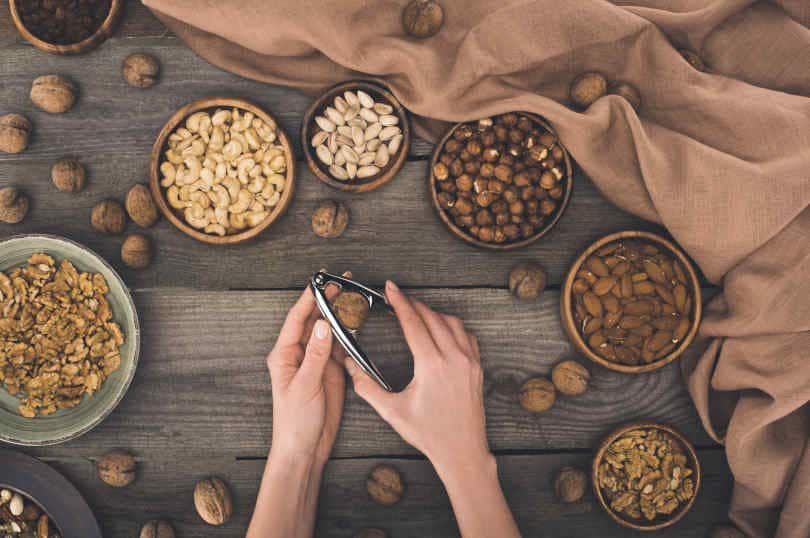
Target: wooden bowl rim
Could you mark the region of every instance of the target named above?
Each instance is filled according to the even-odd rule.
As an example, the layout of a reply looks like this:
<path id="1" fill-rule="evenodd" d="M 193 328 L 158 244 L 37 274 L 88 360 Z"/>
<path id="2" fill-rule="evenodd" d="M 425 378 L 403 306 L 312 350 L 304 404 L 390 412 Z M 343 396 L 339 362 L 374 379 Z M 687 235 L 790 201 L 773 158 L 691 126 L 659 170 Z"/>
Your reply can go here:
<path id="1" fill-rule="evenodd" d="M 681 249 L 672 242 L 657 234 L 638 230 L 624 230 L 607 235 L 594 242 L 582 252 L 571 266 L 565 279 L 561 295 L 561 316 L 564 326 L 569 337 L 581 353 L 597 364 L 612 370 L 626 373 L 637 374 L 650 372 L 666 366 L 681 356 L 695 338 L 702 316 L 702 297 L 700 283 L 692 263 Z M 591 350 L 577 329 L 573 317 L 573 311 L 571 298 L 573 284 L 577 272 L 587 258 L 594 252 L 603 246 L 614 241 L 628 238 L 640 239 L 655 243 L 665 248 L 681 262 L 688 273 L 694 294 L 694 317 L 688 333 L 680 345 L 668 355 L 661 359 L 648 364 L 634 366 L 621 364 L 606 360 Z"/>
<path id="2" fill-rule="evenodd" d="M 112 35 L 115 25 L 122 13 L 123 7 L 123 0 L 111 0 L 110 8 L 106 18 L 93 34 L 78 42 L 69 44 L 56 44 L 42 40 L 29 31 L 23 22 L 16 5 L 17 0 L 9 0 L 11 16 L 16 28 L 23 38 L 39 49 L 49 53 L 66 55 L 83 53 L 96 47 Z"/>
<path id="3" fill-rule="evenodd" d="M 273 116 L 254 103 L 241 98 L 216 96 L 196 100 L 185 105 L 176 111 L 163 126 L 152 147 L 149 168 L 149 182 L 152 195 L 165 218 L 181 231 L 191 237 L 205 243 L 217 245 L 230 245 L 244 242 L 257 236 L 285 213 L 292 199 L 295 188 L 295 160 L 292 146 L 286 134 Z M 220 236 L 206 233 L 195 229 L 183 221 L 167 203 L 163 189 L 159 181 L 159 167 L 162 161 L 162 153 L 169 135 L 189 116 L 198 111 L 215 108 L 235 108 L 252 112 L 265 121 L 275 125 L 279 142 L 284 148 L 287 168 L 285 189 L 279 202 L 265 219 L 256 226 L 235 234 Z"/>
<path id="4" fill-rule="evenodd" d="M 557 143 L 563 150 L 566 169 L 565 192 L 554 218 L 550 221 L 539 231 L 530 237 L 508 243 L 490 243 L 482 241 L 465 232 L 455 224 L 444 209 L 439 204 L 433 168 L 438 161 L 441 150 L 449 138 L 456 129 L 470 121 L 459 122 L 451 126 L 436 145 L 429 162 L 428 179 L 428 187 L 434 207 L 438 214 L 440 219 L 457 237 L 474 246 L 491 250 L 502 251 L 509 251 L 525 247 L 537 241 L 549 233 L 557 224 L 568 206 L 573 188 L 573 171 L 570 157 L 568 151 L 551 125 L 542 117 L 533 113 L 522 111 L 516 111 L 512 113 L 528 116 L 555 136 Z"/>
<path id="5" fill-rule="evenodd" d="M 362 193 L 371 191 L 378 188 L 392 180 L 406 162 L 411 142 L 411 132 L 409 115 L 407 110 L 393 94 L 385 83 L 377 79 L 370 78 L 346 81 L 333 85 L 318 96 L 310 105 L 304 113 L 300 133 L 302 150 L 309 168 L 318 179 L 331 187 L 342 191 Z M 403 140 L 397 157 L 392 161 L 377 175 L 360 181 L 353 180 L 342 182 L 335 179 L 324 169 L 314 153 L 310 143 L 310 135 L 316 112 L 325 106 L 326 101 L 337 93 L 357 89 L 370 90 L 383 96 L 394 109 L 401 121 Z"/>
<path id="6" fill-rule="evenodd" d="M 625 527 L 641 531 L 650 531 L 659 530 L 673 525 L 685 516 L 692 508 L 700 490 L 702 478 L 701 466 L 694 447 L 682 433 L 673 427 L 662 423 L 646 420 L 640 420 L 627 423 L 614 429 L 603 438 L 596 451 L 592 463 L 591 481 L 594 493 L 602 509 L 608 513 L 614 521 Z M 688 502 L 681 507 L 675 515 L 659 523 L 651 525 L 641 525 L 623 518 L 612 510 L 604 497 L 598 484 L 598 471 L 599 465 L 609 445 L 623 434 L 634 429 L 656 429 L 665 431 L 675 437 L 684 449 L 694 468 L 694 493 Z"/>

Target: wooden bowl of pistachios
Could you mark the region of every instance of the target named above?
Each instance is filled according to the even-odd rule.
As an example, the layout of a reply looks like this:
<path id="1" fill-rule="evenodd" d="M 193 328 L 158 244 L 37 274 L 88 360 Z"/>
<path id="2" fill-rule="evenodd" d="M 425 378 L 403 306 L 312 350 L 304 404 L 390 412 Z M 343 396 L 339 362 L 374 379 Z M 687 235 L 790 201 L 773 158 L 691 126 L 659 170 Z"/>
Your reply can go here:
<path id="1" fill-rule="evenodd" d="M 355 80 L 338 84 L 327 90 L 311 104 L 304 116 L 301 129 L 301 144 L 310 170 L 324 183 L 339 190 L 362 193 L 376 189 L 390 181 L 402 167 L 407 159 L 411 138 L 411 131 L 407 111 L 383 84 L 372 80 Z"/>

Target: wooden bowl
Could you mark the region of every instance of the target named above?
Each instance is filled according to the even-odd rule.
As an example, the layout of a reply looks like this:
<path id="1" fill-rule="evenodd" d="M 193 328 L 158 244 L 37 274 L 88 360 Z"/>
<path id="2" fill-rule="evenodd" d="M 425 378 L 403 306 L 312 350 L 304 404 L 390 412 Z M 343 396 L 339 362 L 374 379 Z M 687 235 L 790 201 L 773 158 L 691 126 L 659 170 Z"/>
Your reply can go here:
<path id="1" fill-rule="evenodd" d="M 338 84 L 328 89 L 313 102 L 304 114 L 301 130 L 301 144 L 307 162 L 310 169 L 316 177 L 331 187 L 342 191 L 362 193 L 376 189 L 390 181 L 398 172 L 406 162 L 411 140 L 411 129 L 407 111 L 383 83 L 373 80 L 354 80 Z M 394 113 L 399 117 L 403 138 L 398 154 L 392 157 L 387 165 L 376 175 L 368 178 L 340 181 L 332 177 L 327 168 L 317 157 L 311 143 L 311 139 L 315 131 L 316 125 L 314 120 L 316 116 L 332 103 L 335 97 L 349 91 L 363 90 L 368 93 L 376 100 L 383 100 L 394 108 Z"/>
<path id="2" fill-rule="evenodd" d="M 295 161 L 293 149 L 287 136 L 272 116 L 251 102 L 239 98 L 211 97 L 189 103 L 174 113 L 162 128 L 152 148 L 149 168 L 151 192 L 164 217 L 182 232 L 199 241 L 216 245 L 230 245 L 245 242 L 255 237 L 283 215 L 291 202 L 295 187 Z M 166 150 L 169 136 L 187 117 L 196 112 L 209 109 L 213 112 L 217 108 L 236 108 L 250 112 L 270 125 L 275 125 L 277 129 L 277 143 L 284 147 L 286 159 L 286 184 L 280 200 L 267 217 L 256 226 L 237 233 L 220 236 L 203 232 L 187 224 L 180 213 L 168 205 L 165 195 L 165 190 L 160 184 L 160 175 L 159 168 Z"/>
<path id="3" fill-rule="evenodd" d="M 464 241 L 474 246 L 492 250 L 503 251 L 513 250 L 525 247 L 533 243 L 549 233 L 558 222 L 568 205 L 573 187 L 573 168 L 567 149 L 560 143 L 559 138 L 551 125 L 538 115 L 525 112 L 517 112 L 518 114 L 527 116 L 557 138 L 557 144 L 563 149 L 566 171 L 562 183 L 565 191 L 555 212 L 543 227 L 532 236 L 515 241 L 500 243 L 484 242 L 465 231 L 456 224 L 445 210 L 440 206 L 433 168 L 438 161 L 442 150 L 445 144 L 457 128 L 471 122 L 461 122 L 453 125 L 436 145 L 429 163 L 428 176 L 428 189 L 435 209 L 440 219 L 451 231 L 455 235 Z"/>
<path id="4" fill-rule="evenodd" d="M 662 529 L 673 525 L 685 516 L 693 506 L 700 489 L 702 476 L 700 464 L 693 446 L 679 431 L 667 425 L 650 421 L 638 421 L 621 426 L 614 430 L 603 439 L 598 448 L 593 459 L 591 479 L 594 493 L 602 509 L 606 511 L 614 521 L 625 527 L 641 531 L 653 531 Z M 691 467 L 694 471 L 692 477 L 694 481 L 694 494 L 688 501 L 678 507 L 676 511 L 665 519 L 661 520 L 656 519 L 650 522 L 643 520 L 630 520 L 617 513 L 612 509 L 599 486 L 598 475 L 599 466 L 606 453 L 608 448 L 613 442 L 626 433 L 636 429 L 654 429 L 666 432 L 676 439 L 681 446 Z"/>
<path id="5" fill-rule="evenodd" d="M 67 55 L 79 54 L 94 49 L 113 34 L 115 26 L 123 11 L 124 0 L 112 0 L 109 12 L 104 21 L 94 33 L 83 40 L 73 44 L 56 44 L 45 41 L 32 34 L 24 24 L 17 7 L 17 0 L 8 0 L 12 19 L 19 33 L 28 41 L 38 49 L 54 54 Z"/>
<path id="6" fill-rule="evenodd" d="M 644 373 L 656 370 L 676 360 L 692 342 L 697 332 L 702 316 L 702 303 L 700 283 L 696 273 L 688 257 L 672 242 L 658 235 L 648 232 L 631 230 L 613 233 L 598 240 L 589 246 L 572 265 L 565 279 L 561 295 L 561 317 L 568 336 L 580 352 L 594 362 L 611 370 L 635 374 Z M 602 357 L 590 349 L 577 328 L 573 313 L 573 285 L 577 273 L 587 258 L 596 251 L 609 243 L 624 239 L 635 239 L 648 242 L 663 248 L 678 260 L 687 271 L 693 298 L 692 323 L 688 332 L 679 346 L 663 358 L 647 364 L 628 365 L 610 361 Z"/>

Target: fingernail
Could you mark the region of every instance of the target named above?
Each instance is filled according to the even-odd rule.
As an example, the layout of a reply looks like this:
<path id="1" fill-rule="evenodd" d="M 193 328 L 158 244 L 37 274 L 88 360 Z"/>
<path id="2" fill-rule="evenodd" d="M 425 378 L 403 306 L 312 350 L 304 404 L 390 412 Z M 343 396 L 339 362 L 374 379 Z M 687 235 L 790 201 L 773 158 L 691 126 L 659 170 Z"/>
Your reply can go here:
<path id="1" fill-rule="evenodd" d="M 399 291 L 399 289 L 397 285 L 392 281 L 387 279 L 386 284 L 386 288 L 391 291 Z"/>
<path id="2" fill-rule="evenodd" d="M 327 337 L 329 329 L 327 322 L 323 320 L 318 320 L 315 325 L 315 334 L 318 339 L 324 339 Z"/>

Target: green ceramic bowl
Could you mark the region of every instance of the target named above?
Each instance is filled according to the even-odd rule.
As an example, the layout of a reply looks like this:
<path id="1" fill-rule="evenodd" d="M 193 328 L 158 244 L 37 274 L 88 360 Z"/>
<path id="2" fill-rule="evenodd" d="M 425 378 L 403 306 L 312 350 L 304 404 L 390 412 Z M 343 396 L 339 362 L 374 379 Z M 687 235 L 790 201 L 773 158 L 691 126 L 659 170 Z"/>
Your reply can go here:
<path id="1" fill-rule="evenodd" d="M 115 321 L 121 326 L 125 334 L 125 342 L 121 350 L 121 364 L 118 370 L 108 377 L 98 391 L 92 396 L 86 396 L 81 404 L 72 409 L 60 410 L 46 417 L 24 418 L 17 411 L 19 400 L 8 393 L 0 382 L 0 441 L 18 445 L 37 446 L 61 443 L 79 437 L 99 424 L 120 402 L 132 381 L 137 365 L 140 343 L 140 328 L 134 304 L 129 291 L 117 273 L 100 256 L 83 246 L 62 237 L 47 235 L 26 235 L 11 237 L 0 242 L 0 270 L 6 271 L 25 264 L 30 255 L 41 252 L 51 255 L 58 262 L 67 257 L 81 271 L 101 273 L 107 281 L 110 289 L 107 298 L 113 312 Z"/>

